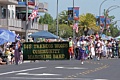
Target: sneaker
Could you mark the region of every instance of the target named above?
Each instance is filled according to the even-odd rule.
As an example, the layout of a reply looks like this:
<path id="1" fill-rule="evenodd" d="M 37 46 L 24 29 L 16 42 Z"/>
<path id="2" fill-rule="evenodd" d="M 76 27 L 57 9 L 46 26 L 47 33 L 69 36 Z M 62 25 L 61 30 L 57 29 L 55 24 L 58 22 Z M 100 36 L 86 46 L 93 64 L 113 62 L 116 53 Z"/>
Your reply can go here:
<path id="1" fill-rule="evenodd" d="M 80 63 L 83 64 L 83 61 Z"/>
<path id="2" fill-rule="evenodd" d="M 99 61 L 100 60 L 98 56 L 97 60 Z"/>

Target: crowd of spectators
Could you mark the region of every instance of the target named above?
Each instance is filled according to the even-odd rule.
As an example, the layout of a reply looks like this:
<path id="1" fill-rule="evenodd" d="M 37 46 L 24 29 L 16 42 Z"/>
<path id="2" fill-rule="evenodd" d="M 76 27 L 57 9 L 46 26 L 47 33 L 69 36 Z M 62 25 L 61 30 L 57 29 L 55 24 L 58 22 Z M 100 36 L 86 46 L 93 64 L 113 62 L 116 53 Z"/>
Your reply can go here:
<path id="1" fill-rule="evenodd" d="M 22 43 L 25 41 L 23 40 L 16 40 L 16 42 L 9 43 L 9 42 L 4 44 L 0 46 L 0 65 L 4 65 L 9 64 L 7 65 L 13 64 L 17 64 L 17 65 L 22 63 L 23 62 L 22 58 L 23 58 L 22 52 L 23 54 L 22 49 Z"/>

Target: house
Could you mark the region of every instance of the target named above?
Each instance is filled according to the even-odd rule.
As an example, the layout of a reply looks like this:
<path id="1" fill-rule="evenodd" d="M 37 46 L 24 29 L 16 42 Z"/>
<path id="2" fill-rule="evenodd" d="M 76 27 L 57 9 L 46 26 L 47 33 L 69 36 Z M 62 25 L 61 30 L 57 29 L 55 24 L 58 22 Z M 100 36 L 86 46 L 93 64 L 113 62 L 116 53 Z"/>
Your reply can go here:
<path id="1" fill-rule="evenodd" d="M 23 37 L 25 37 L 26 25 L 26 0 L 0 0 L 0 28 L 4 28 L 15 32 L 15 33 L 19 34 Z M 42 25 L 38 23 L 39 19 L 39 16 L 37 17 L 33 20 L 29 20 L 28 23 L 28 33 L 31 33 L 36 32 L 42 30 L 48 30 L 48 25 L 46 24 Z M 47 3 L 43 3 L 37 2 L 40 0 L 28 0 L 28 17 L 32 12 L 32 11 L 35 7 L 37 4 L 39 8 L 39 10 L 37 11 L 42 12 L 46 12 L 48 7 L 48 4 Z"/>

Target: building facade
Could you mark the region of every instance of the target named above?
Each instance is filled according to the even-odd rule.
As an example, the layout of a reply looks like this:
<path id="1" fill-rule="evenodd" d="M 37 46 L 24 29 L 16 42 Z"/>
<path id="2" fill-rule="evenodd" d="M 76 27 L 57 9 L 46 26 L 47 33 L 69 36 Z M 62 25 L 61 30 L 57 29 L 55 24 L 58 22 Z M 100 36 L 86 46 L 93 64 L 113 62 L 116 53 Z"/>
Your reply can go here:
<path id="1" fill-rule="evenodd" d="M 26 20 L 26 0 L 0 0 L 0 28 L 4 28 L 15 32 L 16 33 L 22 35 L 20 36 L 25 36 Z M 42 30 L 48 30 L 48 26 L 46 24 L 42 25 L 38 23 L 39 19 L 39 15 L 38 17 L 31 21 L 28 21 L 28 32 L 31 33 L 36 32 Z M 32 12 L 32 11 L 35 7 L 35 5 L 38 5 L 39 9 L 38 11 L 41 12 L 46 12 L 48 7 L 46 6 L 49 4 L 45 3 L 39 3 L 38 0 L 28 0 L 28 17 Z"/>

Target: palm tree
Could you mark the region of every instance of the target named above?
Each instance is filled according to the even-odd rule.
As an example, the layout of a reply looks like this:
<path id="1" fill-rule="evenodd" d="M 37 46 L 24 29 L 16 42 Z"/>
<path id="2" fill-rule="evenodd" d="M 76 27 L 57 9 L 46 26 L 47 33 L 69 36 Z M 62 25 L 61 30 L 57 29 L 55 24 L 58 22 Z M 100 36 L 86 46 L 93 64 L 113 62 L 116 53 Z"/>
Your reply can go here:
<path id="1" fill-rule="evenodd" d="M 68 18 L 68 11 L 65 10 L 60 13 L 59 14 L 59 18 L 58 16 L 59 20 L 59 24 L 64 24 L 71 25 L 72 23 L 72 21 L 69 21 Z"/>
<path id="2" fill-rule="evenodd" d="M 88 14 L 84 14 L 80 15 L 80 21 L 79 19 L 80 24 L 79 25 L 83 27 L 85 27 L 91 29 L 91 28 L 95 31 L 99 31 L 101 29 L 97 26 L 96 25 L 96 19 L 94 15 L 90 13 L 86 13 Z"/>

